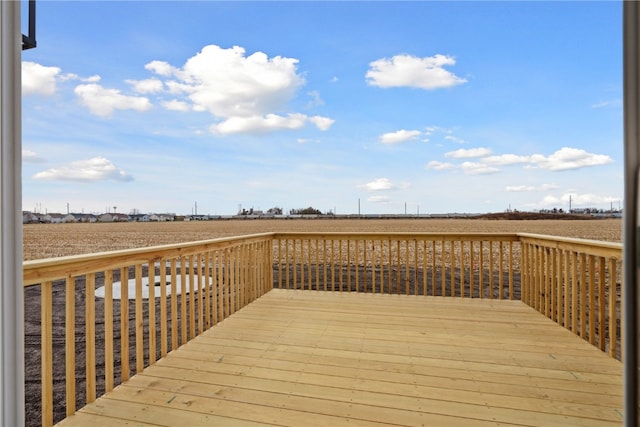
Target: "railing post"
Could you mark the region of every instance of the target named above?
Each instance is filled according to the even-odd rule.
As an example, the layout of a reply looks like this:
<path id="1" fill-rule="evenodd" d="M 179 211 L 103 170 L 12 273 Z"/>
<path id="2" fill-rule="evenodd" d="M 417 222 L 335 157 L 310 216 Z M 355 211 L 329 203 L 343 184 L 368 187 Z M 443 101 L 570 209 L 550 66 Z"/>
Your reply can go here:
<path id="1" fill-rule="evenodd" d="M 21 176 L 21 47 L 20 14 L 21 2 L 9 1 L 0 1 L 0 197 L 0 276 L 0 424 L 7 426 L 24 426 L 24 355 L 22 263 Z"/>

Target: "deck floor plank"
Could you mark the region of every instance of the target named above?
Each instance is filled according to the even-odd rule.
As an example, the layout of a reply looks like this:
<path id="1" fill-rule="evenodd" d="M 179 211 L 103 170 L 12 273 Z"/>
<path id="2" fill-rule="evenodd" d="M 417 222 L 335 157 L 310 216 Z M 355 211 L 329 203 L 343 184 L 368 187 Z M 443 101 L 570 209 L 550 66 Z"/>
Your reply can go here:
<path id="1" fill-rule="evenodd" d="M 63 422 L 63 426 L 129 424 L 172 426 L 193 425 L 272 425 L 295 426 L 330 425 L 470 426 L 503 425 L 538 426 L 622 426 L 622 364 L 519 301 L 508 301 L 309 291 L 273 290 L 167 356 Z M 103 415 L 107 421 L 96 421 Z"/>

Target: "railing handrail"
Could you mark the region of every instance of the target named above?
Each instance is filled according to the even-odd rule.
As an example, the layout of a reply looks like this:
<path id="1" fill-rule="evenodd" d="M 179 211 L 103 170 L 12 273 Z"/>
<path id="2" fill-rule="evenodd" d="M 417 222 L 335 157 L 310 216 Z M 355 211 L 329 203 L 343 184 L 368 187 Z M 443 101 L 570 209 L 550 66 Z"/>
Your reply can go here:
<path id="1" fill-rule="evenodd" d="M 622 259 L 623 244 L 621 243 L 579 238 L 565 237 L 528 233 L 516 233 L 518 240 L 527 242 L 544 244 L 548 246 L 552 246 L 558 249 L 569 250 L 574 250 L 579 252 L 583 252 L 587 250 L 596 256 L 603 256 L 618 259 Z"/>
<path id="2" fill-rule="evenodd" d="M 419 238 L 443 240 L 448 241 L 452 240 L 457 241 L 462 239 L 467 240 L 489 240 L 518 241 L 518 233 L 482 232 L 369 232 L 355 231 L 353 232 L 276 232 L 272 234 L 275 239 L 282 238 L 290 238 L 288 239 L 317 237 L 338 238 L 353 237 L 359 240 L 369 240 L 377 238 Z"/>
<path id="3" fill-rule="evenodd" d="M 234 237 L 226 237 L 197 241 L 153 246 L 141 248 L 127 249 L 61 257 L 23 261 L 23 283 L 25 287 L 50 280 L 54 280 L 74 275 L 74 273 L 85 274 L 101 271 L 120 265 L 124 262 L 131 265 L 157 260 L 191 254 L 207 250 L 222 249 L 240 242 L 250 243 L 272 237 L 274 233 L 267 232 Z M 79 271 L 79 266 L 83 267 Z"/>

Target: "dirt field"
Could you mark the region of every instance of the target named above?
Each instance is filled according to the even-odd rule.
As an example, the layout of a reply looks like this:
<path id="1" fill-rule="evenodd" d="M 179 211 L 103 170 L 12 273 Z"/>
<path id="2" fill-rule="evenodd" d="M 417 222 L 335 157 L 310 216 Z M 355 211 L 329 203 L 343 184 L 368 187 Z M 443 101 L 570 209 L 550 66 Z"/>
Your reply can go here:
<path id="1" fill-rule="evenodd" d="M 332 219 L 310 220 L 224 220 L 200 222 L 64 224 L 28 224 L 24 226 L 24 259 L 29 260 L 159 245 L 275 231 L 316 231 L 320 232 L 339 231 L 347 232 L 366 231 L 399 232 L 524 232 L 616 242 L 622 242 L 622 219 L 564 220 L 490 220 L 468 219 Z"/>

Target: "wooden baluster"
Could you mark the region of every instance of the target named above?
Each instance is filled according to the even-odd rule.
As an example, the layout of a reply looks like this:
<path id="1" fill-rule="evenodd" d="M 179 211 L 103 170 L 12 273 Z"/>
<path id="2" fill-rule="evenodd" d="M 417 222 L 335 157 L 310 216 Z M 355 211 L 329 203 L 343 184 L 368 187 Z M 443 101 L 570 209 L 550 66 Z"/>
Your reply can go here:
<path id="1" fill-rule="evenodd" d="M 170 262 L 170 284 L 171 294 L 170 298 L 171 314 L 171 350 L 177 349 L 178 345 L 178 315 L 177 302 L 178 298 L 177 281 L 177 276 L 176 259 L 172 258 Z"/>
<path id="2" fill-rule="evenodd" d="M 188 324 L 187 321 L 188 287 L 186 261 L 186 256 L 180 256 L 180 265 L 181 287 L 181 297 L 180 295 L 181 302 L 180 313 L 181 335 L 181 345 L 185 344 L 187 341 Z"/>
<path id="3" fill-rule="evenodd" d="M 96 346 L 95 323 L 95 273 L 86 274 L 85 289 L 85 356 L 86 364 L 85 368 L 86 374 L 86 402 L 90 403 L 96 400 Z"/>
<path id="4" fill-rule="evenodd" d="M 513 274 L 514 270 L 514 260 L 513 241 L 509 241 L 509 299 L 512 300 L 514 299 L 514 278 Z M 522 261 L 523 257 L 521 253 L 521 284 L 522 282 Z M 522 290 L 521 288 L 520 298 L 522 299 Z M 521 248 L 522 251 L 522 245 Z"/>
<path id="5" fill-rule="evenodd" d="M 148 305 L 147 303 L 148 311 L 148 326 L 149 364 L 150 365 L 154 364 L 156 359 L 156 323 L 155 300 L 155 262 L 151 261 L 148 266 Z"/>
<path id="6" fill-rule="evenodd" d="M 121 340 L 120 338 L 121 382 L 124 382 L 128 380 L 130 375 L 130 367 L 129 362 L 130 358 L 129 345 L 129 306 L 128 285 L 129 281 L 128 274 L 128 267 L 122 267 L 120 270 L 121 294 L 120 313 L 120 321 L 121 325 L 120 332 Z"/>
<path id="7" fill-rule="evenodd" d="M 589 281 L 588 285 L 589 289 L 589 318 L 588 316 L 589 324 L 589 342 L 594 345 L 596 344 L 596 303 L 595 299 L 596 283 L 596 275 L 595 258 L 592 254 L 588 256 L 589 264 Z"/>
<path id="8" fill-rule="evenodd" d="M 201 270 L 203 275 L 204 281 L 204 296 L 205 302 L 204 327 L 207 331 L 211 326 L 211 300 L 212 278 L 212 253 L 209 251 L 207 251 L 204 256 L 204 265 Z M 164 303 L 161 306 L 166 307 L 166 303 Z"/>
<path id="9" fill-rule="evenodd" d="M 600 350 L 605 351 L 606 347 L 606 336 L 607 332 L 606 323 L 606 308 L 607 300 L 605 296 L 606 278 L 606 259 L 603 257 L 599 257 L 598 264 L 599 269 L 598 276 L 598 307 L 599 309 L 598 324 L 599 346 Z"/>
<path id="10" fill-rule="evenodd" d="M 587 292 L 587 279 L 586 254 L 581 252 L 580 257 L 580 296 L 579 294 L 580 302 L 580 336 L 585 340 L 587 336 L 586 326 L 587 314 L 586 306 Z"/>
<path id="11" fill-rule="evenodd" d="M 609 332 L 609 355 L 613 358 L 615 358 L 617 354 L 617 320 L 618 316 L 617 311 L 617 265 L 615 259 L 609 258 L 609 278 L 607 292 L 608 290 L 609 303 L 609 316 L 608 320 Z"/>
<path id="12" fill-rule="evenodd" d="M 114 386 L 114 348 L 113 325 L 113 271 L 108 269 L 105 273 L 104 284 L 105 288 L 104 307 L 104 340 L 105 350 L 104 354 L 105 368 L 105 391 L 108 392 L 112 390 Z"/>
<path id="13" fill-rule="evenodd" d="M 503 293 L 504 283 L 503 275 L 504 265 L 504 251 L 503 242 L 499 240 L 498 244 L 499 252 L 498 279 L 498 299 L 504 299 Z"/>
<path id="14" fill-rule="evenodd" d="M 53 303 L 52 282 L 48 281 L 41 284 L 41 391 L 42 411 L 41 416 L 42 426 L 53 426 Z"/>
<path id="15" fill-rule="evenodd" d="M 75 280 L 72 276 L 66 276 L 65 301 L 65 372 L 66 414 L 68 417 L 76 412 L 76 389 L 75 358 L 76 354 L 75 337 Z"/>
<path id="16" fill-rule="evenodd" d="M 427 297 L 428 293 L 428 273 L 428 264 L 427 262 L 428 260 L 427 241 L 423 239 L 422 242 L 423 255 L 422 259 L 423 263 L 422 267 L 423 271 L 423 290 L 422 295 Z"/>
<path id="17" fill-rule="evenodd" d="M 142 265 L 138 263 L 135 267 L 135 331 L 136 353 L 136 373 L 140 373 L 144 368 L 144 349 L 143 320 L 142 281 Z"/>

